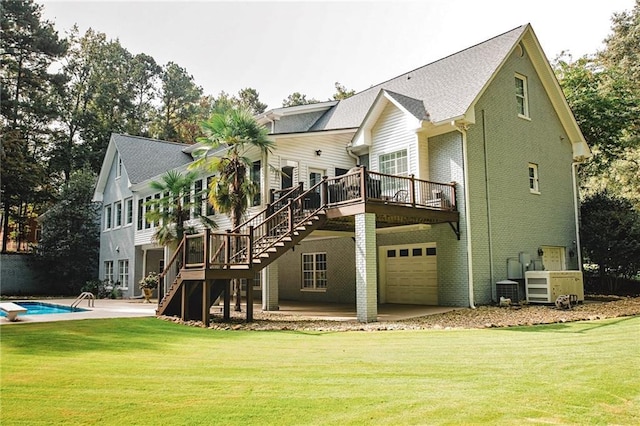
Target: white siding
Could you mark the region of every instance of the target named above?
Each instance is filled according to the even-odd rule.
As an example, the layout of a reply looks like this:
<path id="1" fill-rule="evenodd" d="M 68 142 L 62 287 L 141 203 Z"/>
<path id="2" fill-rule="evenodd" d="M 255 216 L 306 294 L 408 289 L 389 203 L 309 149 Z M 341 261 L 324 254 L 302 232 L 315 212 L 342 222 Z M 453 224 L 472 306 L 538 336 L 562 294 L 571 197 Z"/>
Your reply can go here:
<path id="1" fill-rule="evenodd" d="M 406 114 L 390 102 L 384 109 L 371 131 L 372 137 L 372 144 L 370 152 L 370 167 L 372 171 L 379 171 L 379 155 L 395 152 L 403 149 L 407 149 L 408 164 L 408 170 L 409 174 L 419 175 L 418 164 L 417 136 L 415 131 L 408 130 Z"/>
<path id="2" fill-rule="evenodd" d="M 294 184 L 303 181 L 305 189 L 309 187 L 308 176 L 309 169 L 317 169 L 326 171 L 326 175 L 330 177 L 335 176 L 335 168 L 349 169 L 355 166 L 355 160 L 347 155 L 346 148 L 354 133 L 326 134 L 319 133 L 292 137 L 277 137 L 277 149 L 269 156 L 269 163 L 272 167 L 280 169 L 288 163 L 296 162 L 298 166 L 294 170 Z M 270 173 L 270 188 L 280 189 L 280 175 L 276 173 Z M 316 153 L 317 149 L 323 151 L 319 157 Z"/>

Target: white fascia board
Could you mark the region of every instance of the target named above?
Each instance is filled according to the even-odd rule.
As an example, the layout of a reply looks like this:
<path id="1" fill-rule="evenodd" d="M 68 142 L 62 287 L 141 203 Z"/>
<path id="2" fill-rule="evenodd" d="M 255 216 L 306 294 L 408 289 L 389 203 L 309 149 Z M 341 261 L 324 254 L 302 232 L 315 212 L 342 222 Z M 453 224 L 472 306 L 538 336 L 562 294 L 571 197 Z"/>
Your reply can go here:
<path id="1" fill-rule="evenodd" d="M 95 202 L 103 202 L 103 192 L 106 185 L 111 168 L 111 165 L 113 162 L 117 152 L 112 136 L 107 148 L 96 184 L 92 201 Z"/>
<path id="2" fill-rule="evenodd" d="M 325 135 L 341 134 L 350 133 L 355 133 L 357 130 L 357 128 L 348 128 L 344 129 L 328 130 L 323 130 L 303 132 L 286 133 L 274 134 L 268 136 L 275 141 L 278 139 L 296 137 L 315 136 L 320 134 Z"/>

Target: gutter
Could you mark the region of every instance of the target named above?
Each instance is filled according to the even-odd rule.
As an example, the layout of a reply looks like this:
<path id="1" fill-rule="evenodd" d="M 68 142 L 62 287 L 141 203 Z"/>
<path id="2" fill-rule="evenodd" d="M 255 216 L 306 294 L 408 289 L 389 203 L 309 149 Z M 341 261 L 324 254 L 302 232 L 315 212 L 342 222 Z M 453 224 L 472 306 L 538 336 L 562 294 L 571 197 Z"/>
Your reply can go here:
<path id="1" fill-rule="evenodd" d="M 467 252 L 468 280 L 468 287 L 469 307 L 475 310 L 474 299 L 473 273 L 472 248 L 470 234 L 471 227 L 470 224 L 469 189 L 468 166 L 467 139 L 466 126 L 462 124 L 457 126 L 458 131 L 462 134 L 463 161 L 464 185 L 465 213 L 465 226 L 466 230 Z"/>
<path id="2" fill-rule="evenodd" d="M 582 164 L 584 161 L 573 161 L 572 164 L 572 183 L 574 203 L 574 218 L 575 222 L 576 242 L 576 249 L 578 261 L 578 270 L 582 272 L 583 267 L 580 236 L 579 227 L 579 203 L 577 189 L 577 177 L 576 179 L 578 165 Z"/>
<path id="3" fill-rule="evenodd" d="M 356 164 L 356 167 L 359 163 L 359 157 L 352 152 L 353 147 L 351 141 L 346 147 L 346 151 L 349 156 L 355 160 Z"/>

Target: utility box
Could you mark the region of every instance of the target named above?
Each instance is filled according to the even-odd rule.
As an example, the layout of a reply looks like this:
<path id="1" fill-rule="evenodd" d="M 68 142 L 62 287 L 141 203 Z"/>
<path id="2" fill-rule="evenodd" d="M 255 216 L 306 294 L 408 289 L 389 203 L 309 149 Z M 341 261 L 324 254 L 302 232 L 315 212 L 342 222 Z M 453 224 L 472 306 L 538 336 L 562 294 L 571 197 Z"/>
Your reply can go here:
<path id="1" fill-rule="evenodd" d="M 496 282 L 496 294 L 498 301 L 503 297 L 511 300 L 512 303 L 518 303 L 522 300 L 524 300 L 524 293 L 520 291 L 519 284 L 518 282 L 509 280 L 504 280 Z"/>
<path id="2" fill-rule="evenodd" d="M 571 294 L 576 295 L 579 302 L 584 302 L 584 293 L 583 276 L 581 271 L 527 271 L 525 274 L 525 282 L 526 300 L 530 303 L 554 303 L 558 296 Z"/>

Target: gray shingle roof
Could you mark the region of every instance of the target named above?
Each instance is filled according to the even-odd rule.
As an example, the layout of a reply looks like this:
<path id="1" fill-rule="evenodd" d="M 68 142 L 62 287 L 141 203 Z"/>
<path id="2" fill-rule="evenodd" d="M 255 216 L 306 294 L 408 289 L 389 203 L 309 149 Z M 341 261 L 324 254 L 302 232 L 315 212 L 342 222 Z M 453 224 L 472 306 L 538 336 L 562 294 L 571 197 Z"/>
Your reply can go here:
<path id="1" fill-rule="evenodd" d="M 416 100 L 421 100 L 432 122 L 439 122 L 463 115 L 522 35 L 528 26 L 523 25 L 486 41 L 372 87 L 340 102 L 315 123 L 310 130 L 329 130 L 359 127 L 381 88 Z"/>
<path id="2" fill-rule="evenodd" d="M 164 141 L 114 133 L 112 139 L 119 153 L 129 178 L 130 184 L 136 184 L 164 173 L 169 170 L 186 165 L 192 161 L 192 157 L 182 151 L 189 146 L 181 143 L 168 142 Z"/>
<path id="3" fill-rule="evenodd" d="M 388 95 L 401 105 L 410 113 L 416 118 L 420 120 L 428 119 L 429 115 L 425 108 L 423 101 L 406 96 L 388 90 L 384 90 Z"/>

